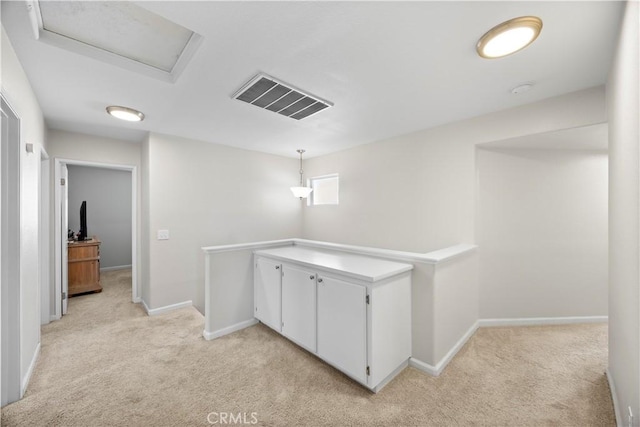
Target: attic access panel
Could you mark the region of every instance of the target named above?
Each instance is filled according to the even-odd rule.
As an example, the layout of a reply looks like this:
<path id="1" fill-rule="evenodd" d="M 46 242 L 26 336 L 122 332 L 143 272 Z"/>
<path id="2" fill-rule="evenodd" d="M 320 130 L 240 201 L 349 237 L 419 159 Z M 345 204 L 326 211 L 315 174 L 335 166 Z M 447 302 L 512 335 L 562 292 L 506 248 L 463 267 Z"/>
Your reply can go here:
<path id="1" fill-rule="evenodd" d="M 182 26 L 131 2 L 119 1 L 41 1 L 27 1 L 27 4 L 35 38 L 76 53 L 170 82 L 175 81 L 197 49 L 202 37 L 194 32 Z"/>
<path id="2" fill-rule="evenodd" d="M 261 73 L 251 79 L 237 92 L 233 96 L 233 98 L 270 111 L 298 120 L 308 117 L 334 105 L 333 104 L 307 92 L 303 91 L 270 76 Z"/>

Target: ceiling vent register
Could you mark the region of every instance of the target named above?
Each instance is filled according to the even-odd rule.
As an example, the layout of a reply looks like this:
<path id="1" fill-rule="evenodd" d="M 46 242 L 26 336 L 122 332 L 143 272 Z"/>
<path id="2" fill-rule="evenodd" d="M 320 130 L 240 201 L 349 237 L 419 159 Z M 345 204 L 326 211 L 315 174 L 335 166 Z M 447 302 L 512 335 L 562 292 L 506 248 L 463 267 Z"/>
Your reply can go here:
<path id="1" fill-rule="evenodd" d="M 270 111 L 298 120 L 306 118 L 327 108 L 333 106 L 333 104 L 296 88 L 291 85 L 278 80 L 265 74 L 259 74 L 250 80 L 237 92 L 233 96 L 233 98 Z"/>

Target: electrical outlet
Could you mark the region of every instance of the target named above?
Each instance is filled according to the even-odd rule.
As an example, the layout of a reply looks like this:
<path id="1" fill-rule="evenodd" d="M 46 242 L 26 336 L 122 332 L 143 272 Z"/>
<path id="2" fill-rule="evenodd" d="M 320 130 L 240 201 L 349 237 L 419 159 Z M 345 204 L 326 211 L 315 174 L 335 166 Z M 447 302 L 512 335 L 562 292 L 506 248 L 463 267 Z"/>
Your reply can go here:
<path id="1" fill-rule="evenodd" d="M 633 415 L 631 407 L 629 405 L 628 410 L 628 427 L 633 427 Z"/>
<path id="2" fill-rule="evenodd" d="M 168 240 L 169 238 L 169 230 L 158 230 L 157 233 L 157 239 L 160 240 Z"/>

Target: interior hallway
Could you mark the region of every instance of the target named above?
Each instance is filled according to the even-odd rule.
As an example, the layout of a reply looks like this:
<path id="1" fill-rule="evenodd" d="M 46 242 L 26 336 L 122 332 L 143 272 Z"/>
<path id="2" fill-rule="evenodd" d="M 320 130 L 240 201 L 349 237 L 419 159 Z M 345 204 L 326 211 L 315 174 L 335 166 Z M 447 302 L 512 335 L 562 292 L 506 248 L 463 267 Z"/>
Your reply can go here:
<path id="1" fill-rule="evenodd" d="M 259 425 L 435 425 L 521 425 L 614 426 L 615 422 L 610 393 L 604 372 L 607 358 L 607 324 L 506 328 L 482 328 L 473 336 L 439 378 L 431 377 L 412 368 L 406 369 L 378 394 L 373 394 L 261 324 L 207 343 L 201 336 L 203 317 L 192 307 L 149 318 L 140 306 L 130 302 L 131 271 L 122 270 L 102 273 L 103 293 L 70 298 L 69 314 L 61 320 L 43 327 L 41 355 L 24 399 L 2 409 L 2 426 L 62 425 L 67 426 L 132 426 L 207 425 L 224 414 L 240 414 L 250 423 L 254 415 Z"/>

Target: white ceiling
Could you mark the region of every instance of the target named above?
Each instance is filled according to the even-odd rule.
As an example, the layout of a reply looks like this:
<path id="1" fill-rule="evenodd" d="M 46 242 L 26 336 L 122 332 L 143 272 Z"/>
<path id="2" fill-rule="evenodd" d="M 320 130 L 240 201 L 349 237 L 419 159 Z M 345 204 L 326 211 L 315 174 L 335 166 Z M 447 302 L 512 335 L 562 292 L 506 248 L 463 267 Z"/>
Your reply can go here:
<path id="1" fill-rule="evenodd" d="M 135 3 L 202 35 L 202 43 L 176 83 L 164 82 L 38 41 L 33 37 L 25 2 L 2 1 L 2 22 L 40 102 L 49 127 L 138 141 L 151 131 L 294 157 L 298 148 L 307 149 L 307 158 L 547 98 L 605 83 L 613 55 L 624 2 L 593 2 L 282 2 L 144 1 Z M 230 98 L 232 94 L 259 70 L 332 102 L 336 105 L 304 120 L 295 121 Z M 536 43 L 509 57 L 493 60 L 481 59 L 475 52 L 475 42 L 489 29 L 504 20 L 523 15 L 538 15 L 545 24 Z M 106 105 L 125 105 L 146 113 L 145 122 L 135 124 L 120 122 L 104 113 Z M 529 80 L 536 83 L 531 91 L 513 96 L 509 89 Z"/>

